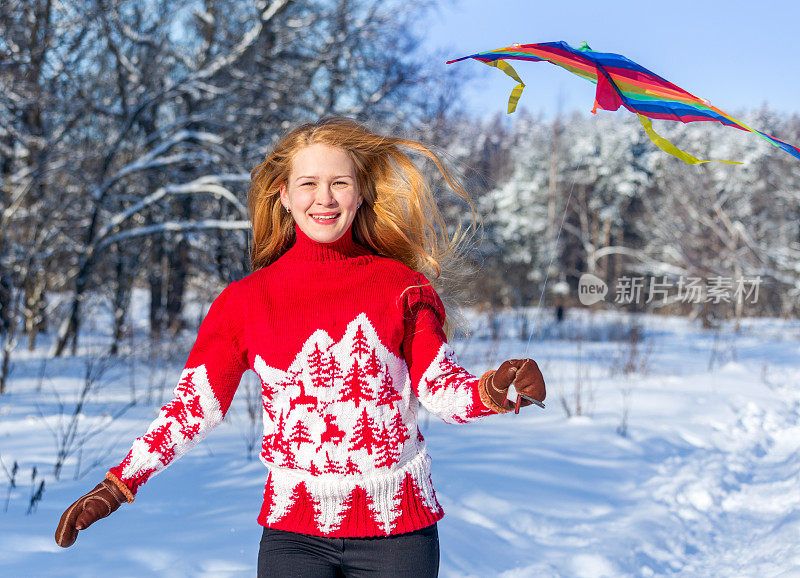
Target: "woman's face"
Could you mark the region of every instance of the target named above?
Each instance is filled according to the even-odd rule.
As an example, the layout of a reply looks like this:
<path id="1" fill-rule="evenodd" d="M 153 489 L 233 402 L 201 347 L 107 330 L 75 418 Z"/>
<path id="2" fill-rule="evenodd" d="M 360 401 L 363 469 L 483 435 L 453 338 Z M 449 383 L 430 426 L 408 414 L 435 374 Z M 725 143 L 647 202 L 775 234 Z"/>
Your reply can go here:
<path id="1" fill-rule="evenodd" d="M 294 219 L 300 228 L 308 237 L 319 242 L 328 243 L 337 240 L 347 231 L 355 217 L 358 206 L 361 202 L 355 166 L 344 149 L 323 144 L 313 144 L 297 152 L 292 161 L 288 182 L 281 190 L 281 200 L 284 206 L 290 208 Z"/>

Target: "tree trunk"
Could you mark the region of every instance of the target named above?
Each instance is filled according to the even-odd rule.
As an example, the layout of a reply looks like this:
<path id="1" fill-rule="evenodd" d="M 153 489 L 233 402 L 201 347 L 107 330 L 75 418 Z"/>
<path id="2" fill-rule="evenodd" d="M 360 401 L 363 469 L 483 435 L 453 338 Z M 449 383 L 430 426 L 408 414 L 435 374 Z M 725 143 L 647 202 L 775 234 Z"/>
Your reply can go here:
<path id="1" fill-rule="evenodd" d="M 172 336 L 178 333 L 184 328 L 184 321 L 182 317 L 183 298 L 188 269 L 188 243 L 185 234 L 181 234 L 174 251 L 170 253 L 166 310 L 167 318 L 167 329 Z"/>
<path id="2" fill-rule="evenodd" d="M 134 275 L 133 264 L 125 261 L 126 257 L 125 253 L 117 246 L 115 253 L 116 257 L 115 272 L 115 281 L 113 305 L 114 326 L 112 343 L 109 352 L 110 355 L 117 355 L 120 342 L 124 336 L 125 332 L 125 318 L 130 305 L 131 289 L 132 279 Z"/>
<path id="3" fill-rule="evenodd" d="M 46 284 L 46 277 L 43 269 L 36 268 L 25 280 L 25 327 L 28 338 L 28 350 L 32 352 L 35 348 L 35 343 L 37 335 L 44 327 L 44 320 L 43 316 L 44 306 L 44 291 Z"/>
<path id="4" fill-rule="evenodd" d="M 150 335 L 152 339 L 157 339 L 161 338 L 164 328 L 164 270 L 165 251 L 163 246 L 164 240 L 162 236 L 153 236 L 150 241 L 150 267 L 148 271 L 148 279 L 150 290 Z"/>
<path id="5" fill-rule="evenodd" d="M 3 355 L 0 367 L 0 395 L 5 394 L 9 370 L 11 352 L 15 346 L 14 335 L 16 326 L 18 311 L 13 285 L 9 275 L 0 275 L 0 336 L 2 340 Z"/>

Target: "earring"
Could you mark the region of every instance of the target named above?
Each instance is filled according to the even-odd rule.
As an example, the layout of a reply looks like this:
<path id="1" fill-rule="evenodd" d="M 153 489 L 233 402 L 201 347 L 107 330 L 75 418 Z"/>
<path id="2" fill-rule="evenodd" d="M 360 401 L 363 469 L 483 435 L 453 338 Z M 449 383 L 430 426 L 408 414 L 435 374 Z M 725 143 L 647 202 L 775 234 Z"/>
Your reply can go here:
<path id="1" fill-rule="evenodd" d="M 291 209 L 287 206 L 285 207 L 287 212 L 287 213 L 291 213 Z"/>

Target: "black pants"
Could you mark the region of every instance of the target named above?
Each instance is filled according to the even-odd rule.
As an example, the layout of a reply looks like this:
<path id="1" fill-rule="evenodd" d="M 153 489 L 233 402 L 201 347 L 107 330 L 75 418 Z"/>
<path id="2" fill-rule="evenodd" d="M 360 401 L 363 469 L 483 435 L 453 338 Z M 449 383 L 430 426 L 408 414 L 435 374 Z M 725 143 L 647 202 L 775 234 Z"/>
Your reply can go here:
<path id="1" fill-rule="evenodd" d="M 412 532 L 382 537 L 356 538 L 327 538 L 268 528 L 264 528 L 259 550 L 258 565 L 258 578 L 358 578 L 362 577 L 383 578 L 434 578 L 438 575 L 439 559 L 439 544 L 437 523 Z"/>

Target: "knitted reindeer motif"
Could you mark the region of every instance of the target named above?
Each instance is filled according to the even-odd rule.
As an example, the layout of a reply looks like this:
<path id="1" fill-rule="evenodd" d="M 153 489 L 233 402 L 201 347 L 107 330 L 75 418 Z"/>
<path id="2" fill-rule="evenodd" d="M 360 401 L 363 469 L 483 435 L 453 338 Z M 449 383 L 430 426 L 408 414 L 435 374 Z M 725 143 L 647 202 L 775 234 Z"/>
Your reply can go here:
<path id="1" fill-rule="evenodd" d="M 321 437 L 321 444 L 330 441 L 335 444 L 339 444 L 345 436 L 345 432 L 338 427 L 334 420 L 334 416 L 330 414 L 324 414 L 323 416 L 326 428 Z"/>
<path id="2" fill-rule="evenodd" d="M 306 394 L 304 385 L 301 379 L 296 379 L 294 383 L 300 387 L 300 395 L 290 399 L 290 406 L 289 413 L 293 412 L 298 405 L 310 406 L 311 409 L 316 408 L 317 404 L 317 398 L 314 396 Z"/>

